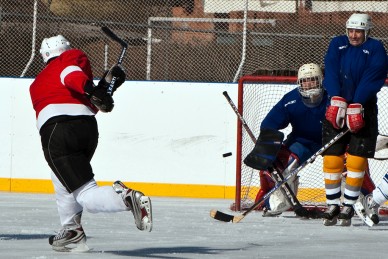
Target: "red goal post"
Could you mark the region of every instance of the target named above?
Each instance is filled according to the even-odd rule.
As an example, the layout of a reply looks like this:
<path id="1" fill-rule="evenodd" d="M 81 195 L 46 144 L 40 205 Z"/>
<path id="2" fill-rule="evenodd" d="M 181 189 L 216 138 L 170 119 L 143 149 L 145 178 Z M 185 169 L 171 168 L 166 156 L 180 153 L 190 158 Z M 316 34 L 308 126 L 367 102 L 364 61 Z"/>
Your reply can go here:
<path id="1" fill-rule="evenodd" d="M 238 83 L 238 109 L 248 126 L 256 137 L 258 137 L 260 124 L 269 111 L 280 99 L 284 94 L 296 87 L 297 78 L 294 76 L 242 76 Z M 251 206 L 254 203 L 256 195 L 260 188 L 259 172 L 246 166 L 243 161 L 247 154 L 253 149 L 254 145 L 250 137 L 243 127 L 242 122 L 237 119 L 236 181 L 236 192 L 235 201 L 231 208 L 239 211 Z M 325 207 L 325 195 L 324 182 L 322 170 L 322 158 L 320 155 L 313 163 L 309 164 L 298 173 L 299 179 L 299 188 L 297 194 L 299 201 L 305 206 L 312 206 Z M 379 117 L 379 128 L 380 134 L 388 135 L 388 113 L 383 111 L 388 111 L 388 88 L 384 86 L 378 95 Z M 369 168 L 371 172 L 371 177 L 375 184 L 379 184 L 386 172 L 388 172 L 388 161 L 369 159 Z M 290 132 L 292 128 L 288 127 L 281 131 L 287 136 Z M 380 212 L 387 211 L 388 206 L 385 204 Z"/>

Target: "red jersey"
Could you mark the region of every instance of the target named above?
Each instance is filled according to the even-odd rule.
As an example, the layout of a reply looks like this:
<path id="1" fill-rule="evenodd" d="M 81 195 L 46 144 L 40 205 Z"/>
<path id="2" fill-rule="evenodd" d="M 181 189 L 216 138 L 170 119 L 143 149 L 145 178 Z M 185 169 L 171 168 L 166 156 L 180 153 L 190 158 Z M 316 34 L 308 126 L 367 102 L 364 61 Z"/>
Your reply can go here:
<path id="1" fill-rule="evenodd" d="M 84 86 L 86 82 L 93 79 L 90 63 L 85 53 L 77 49 L 72 49 L 66 51 L 56 58 L 50 61 L 47 65 L 38 75 L 30 86 L 30 94 L 34 110 L 36 111 L 37 126 L 39 130 L 44 123 L 49 119 L 56 116 L 63 115 L 75 116 L 80 115 L 86 115 L 93 116 L 97 113 L 98 109 L 90 103 L 89 99 L 84 95 Z"/>

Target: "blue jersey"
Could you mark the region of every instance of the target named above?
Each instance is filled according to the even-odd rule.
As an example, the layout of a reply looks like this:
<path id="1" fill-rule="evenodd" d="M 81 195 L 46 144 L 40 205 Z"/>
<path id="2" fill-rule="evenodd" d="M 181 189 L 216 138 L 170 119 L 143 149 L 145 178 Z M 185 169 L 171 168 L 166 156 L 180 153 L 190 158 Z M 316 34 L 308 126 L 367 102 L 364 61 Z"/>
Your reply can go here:
<path id="1" fill-rule="evenodd" d="M 310 150 L 314 154 L 318 149 L 322 147 L 322 126 L 321 122 L 325 117 L 326 104 L 328 99 L 326 91 L 319 106 L 312 108 L 307 107 L 303 102 L 300 96 L 297 87 L 283 96 L 281 100 L 272 108 L 262 122 L 260 128 L 279 130 L 286 128 L 290 124 L 293 130 L 287 138 L 287 146 L 289 146 L 296 142 L 300 143 Z"/>
<path id="2" fill-rule="evenodd" d="M 333 38 L 329 45 L 325 58 L 325 67 L 324 86 L 330 97 L 335 96 L 340 96 L 346 99 L 350 103 L 360 103 L 363 105 L 369 101 L 373 101 L 383 85 L 387 75 L 388 64 L 386 51 L 382 43 L 376 39 L 370 38 L 361 45 L 356 47 L 351 45 L 346 35 L 344 35 Z"/>

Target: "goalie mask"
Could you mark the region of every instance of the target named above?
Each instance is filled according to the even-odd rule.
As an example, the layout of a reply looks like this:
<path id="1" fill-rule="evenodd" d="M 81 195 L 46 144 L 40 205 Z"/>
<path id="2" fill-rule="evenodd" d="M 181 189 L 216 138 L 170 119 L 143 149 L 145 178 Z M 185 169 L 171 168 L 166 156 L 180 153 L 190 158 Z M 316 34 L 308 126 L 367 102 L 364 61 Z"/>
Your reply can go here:
<path id="1" fill-rule="evenodd" d="M 372 25 L 371 17 L 367 14 L 355 13 L 350 16 L 346 23 L 346 34 L 349 38 L 348 29 L 364 30 L 365 34 L 364 42 L 366 41 L 369 35 L 371 27 L 372 29 L 373 27 L 373 23 Z"/>
<path id="2" fill-rule="evenodd" d="M 43 58 L 43 60 L 45 64 L 52 58 L 56 57 L 60 55 L 67 50 L 71 49 L 69 41 L 61 35 L 59 35 L 52 37 L 43 39 L 40 50 L 40 52 Z"/>
<path id="3" fill-rule="evenodd" d="M 298 81 L 297 79 L 298 87 L 298 91 L 301 97 L 303 102 L 307 107 L 312 108 L 317 107 L 321 102 L 323 98 L 324 92 L 322 85 L 322 72 L 320 68 L 317 64 L 312 63 L 306 64 L 300 67 L 298 71 Z"/>

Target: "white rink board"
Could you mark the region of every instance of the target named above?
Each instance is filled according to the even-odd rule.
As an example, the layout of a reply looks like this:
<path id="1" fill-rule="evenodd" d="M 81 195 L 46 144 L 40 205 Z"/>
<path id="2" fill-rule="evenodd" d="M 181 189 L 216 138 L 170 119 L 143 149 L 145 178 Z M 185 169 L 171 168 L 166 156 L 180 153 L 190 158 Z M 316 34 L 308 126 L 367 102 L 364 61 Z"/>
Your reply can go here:
<path id="1" fill-rule="evenodd" d="M 227 91 L 237 106 L 237 84 L 140 81 L 127 81 L 114 95 L 116 105 L 112 113 L 106 114 L 100 113 L 96 116 L 99 124 L 100 139 L 98 148 L 92 162 L 97 181 L 113 181 L 117 179 L 131 182 L 235 186 L 236 148 L 237 117 L 222 94 L 223 91 Z M 0 78 L 0 82 L 4 89 L 5 101 L 0 110 L 0 132 L 2 147 L 0 151 L 0 178 L 23 179 L 50 179 L 50 170 L 44 159 L 39 136 L 35 123 L 35 116 L 29 96 L 29 86 L 34 79 Z M 301 185 L 309 187 L 309 177 L 307 173 Z M 232 156 L 224 158 L 221 154 L 232 152 Z M 286 91 L 294 87 L 293 85 L 284 86 Z M 253 128 L 259 125 L 248 125 Z M 288 127 L 284 133 L 290 132 Z M 274 104 L 279 100 L 273 100 Z"/>
<path id="2" fill-rule="evenodd" d="M 119 179 L 124 181 L 158 183 L 181 183 L 235 186 L 236 116 L 221 93 L 226 90 L 236 102 L 237 98 L 237 84 L 136 81 L 126 81 L 114 95 L 116 106 L 112 113 L 106 114 L 100 113 L 96 116 L 99 124 L 100 139 L 98 148 L 92 162 L 97 181 L 112 181 Z M 34 79 L 0 78 L 5 98 L 0 111 L 0 132 L 2 147 L 0 154 L 0 178 L 50 179 L 50 170 L 44 159 L 39 136 L 35 123 L 35 116 L 29 96 L 29 86 Z M 223 159 L 222 153 L 233 152 L 232 156 Z"/>

